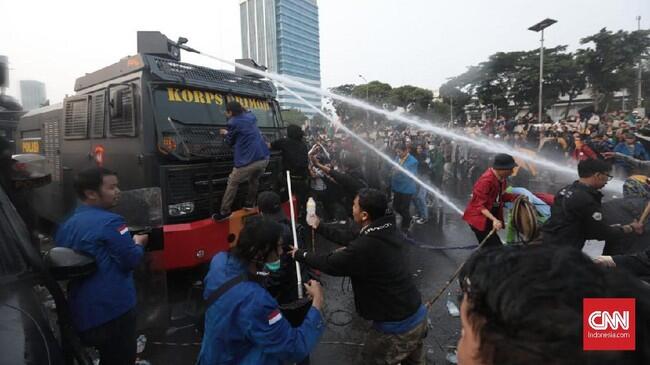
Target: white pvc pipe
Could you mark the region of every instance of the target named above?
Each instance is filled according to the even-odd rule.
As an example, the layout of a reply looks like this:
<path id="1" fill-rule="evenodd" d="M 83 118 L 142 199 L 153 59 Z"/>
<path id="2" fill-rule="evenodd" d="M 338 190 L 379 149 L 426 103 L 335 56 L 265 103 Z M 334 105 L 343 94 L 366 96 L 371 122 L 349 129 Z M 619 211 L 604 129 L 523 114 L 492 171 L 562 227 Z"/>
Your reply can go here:
<path id="1" fill-rule="evenodd" d="M 298 249 L 298 245 L 296 229 L 295 217 L 295 213 L 293 201 L 292 187 L 290 173 L 287 169 L 286 173 L 288 192 L 289 197 L 290 211 L 290 217 L 292 230 L 293 242 L 294 249 Z M 296 267 L 296 271 L 298 291 L 298 295 L 299 299 L 303 299 L 303 294 L 302 277 L 299 262 L 295 262 Z"/>

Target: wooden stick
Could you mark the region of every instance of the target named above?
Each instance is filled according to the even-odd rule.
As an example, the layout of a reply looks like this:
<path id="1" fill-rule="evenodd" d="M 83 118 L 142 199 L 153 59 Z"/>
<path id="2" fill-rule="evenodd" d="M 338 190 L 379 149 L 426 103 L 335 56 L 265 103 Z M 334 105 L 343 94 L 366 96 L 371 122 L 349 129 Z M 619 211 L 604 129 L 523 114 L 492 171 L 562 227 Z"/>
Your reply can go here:
<path id="1" fill-rule="evenodd" d="M 639 219 L 639 223 L 643 224 L 644 226 L 647 220 L 650 215 L 650 202 L 648 202 L 644 210 Z"/>
<path id="2" fill-rule="evenodd" d="M 448 288 L 454 280 L 457 277 L 464 266 L 467 260 L 464 260 L 461 264 L 457 269 L 449 280 L 445 284 L 440 290 L 433 298 L 426 302 L 426 306 L 430 309 L 434 306 L 433 305 L 441 296 Z M 479 250 L 484 244 L 497 230 L 493 228 L 489 233 L 478 246 L 473 252 Z"/>
<path id="3" fill-rule="evenodd" d="M 298 249 L 297 235 L 296 231 L 295 214 L 293 200 L 292 188 L 291 181 L 290 173 L 287 169 L 286 173 L 288 192 L 289 196 L 291 225 L 292 229 L 293 241 L 294 248 Z M 296 269 L 298 295 L 299 299 L 303 299 L 303 294 L 302 277 L 299 262 L 295 261 Z"/>

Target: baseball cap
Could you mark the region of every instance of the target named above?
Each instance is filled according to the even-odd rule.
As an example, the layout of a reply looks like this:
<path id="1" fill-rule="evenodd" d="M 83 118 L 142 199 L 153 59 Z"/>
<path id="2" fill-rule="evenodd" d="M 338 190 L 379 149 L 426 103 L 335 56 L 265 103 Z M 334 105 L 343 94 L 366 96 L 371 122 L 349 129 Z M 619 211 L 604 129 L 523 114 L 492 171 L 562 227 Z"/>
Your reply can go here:
<path id="1" fill-rule="evenodd" d="M 281 200 L 280 196 L 276 193 L 272 191 L 266 191 L 259 194 L 258 197 L 257 202 L 259 210 L 263 215 L 268 217 L 273 220 L 278 221 L 286 219 L 286 216 L 283 211 L 281 205 Z"/>

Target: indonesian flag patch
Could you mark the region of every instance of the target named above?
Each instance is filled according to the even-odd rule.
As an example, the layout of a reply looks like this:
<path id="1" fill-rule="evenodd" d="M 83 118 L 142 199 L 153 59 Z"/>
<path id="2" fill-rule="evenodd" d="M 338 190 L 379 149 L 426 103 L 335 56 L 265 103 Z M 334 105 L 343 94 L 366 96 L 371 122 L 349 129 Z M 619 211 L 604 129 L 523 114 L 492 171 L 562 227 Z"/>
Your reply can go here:
<path id="1" fill-rule="evenodd" d="M 269 314 L 268 319 L 269 326 L 270 325 L 272 325 L 278 322 L 282 317 L 282 316 L 281 312 L 277 309 L 275 310 Z"/>
<path id="2" fill-rule="evenodd" d="M 123 225 L 118 228 L 118 232 L 121 234 L 119 235 L 123 235 L 129 232 L 128 227 L 125 225 Z"/>

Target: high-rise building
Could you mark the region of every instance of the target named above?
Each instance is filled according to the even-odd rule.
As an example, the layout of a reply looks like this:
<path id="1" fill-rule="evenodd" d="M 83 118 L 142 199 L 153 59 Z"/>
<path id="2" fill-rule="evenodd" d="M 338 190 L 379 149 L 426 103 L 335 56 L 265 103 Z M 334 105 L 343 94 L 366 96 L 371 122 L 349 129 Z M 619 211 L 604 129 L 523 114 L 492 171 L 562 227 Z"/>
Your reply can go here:
<path id="1" fill-rule="evenodd" d="M 251 58 L 257 63 L 266 67 L 269 71 L 281 74 L 315 87 L 320 88 L 320 53 L 318 7 L 315 0 L 240 0 L 240 10 L 243 58 Z M 311 117 L 316 113 L 293 96 L 280 88 L 278 92 L 278 100 L 282 108 L 299 110 Z M 317 107 L 321 108 L 321 97 L 305 91 L 295 90 L 298 94 Z"/>
<path id="2" fill-rule="evenodd" d="M 20 87 L 21 101 L 24 109 L 29 110 L 34 109 L 39 107 L 46 101 L 46 97 L 45 84 L 42 82 L 34 80 L 20 80 Z"/>

